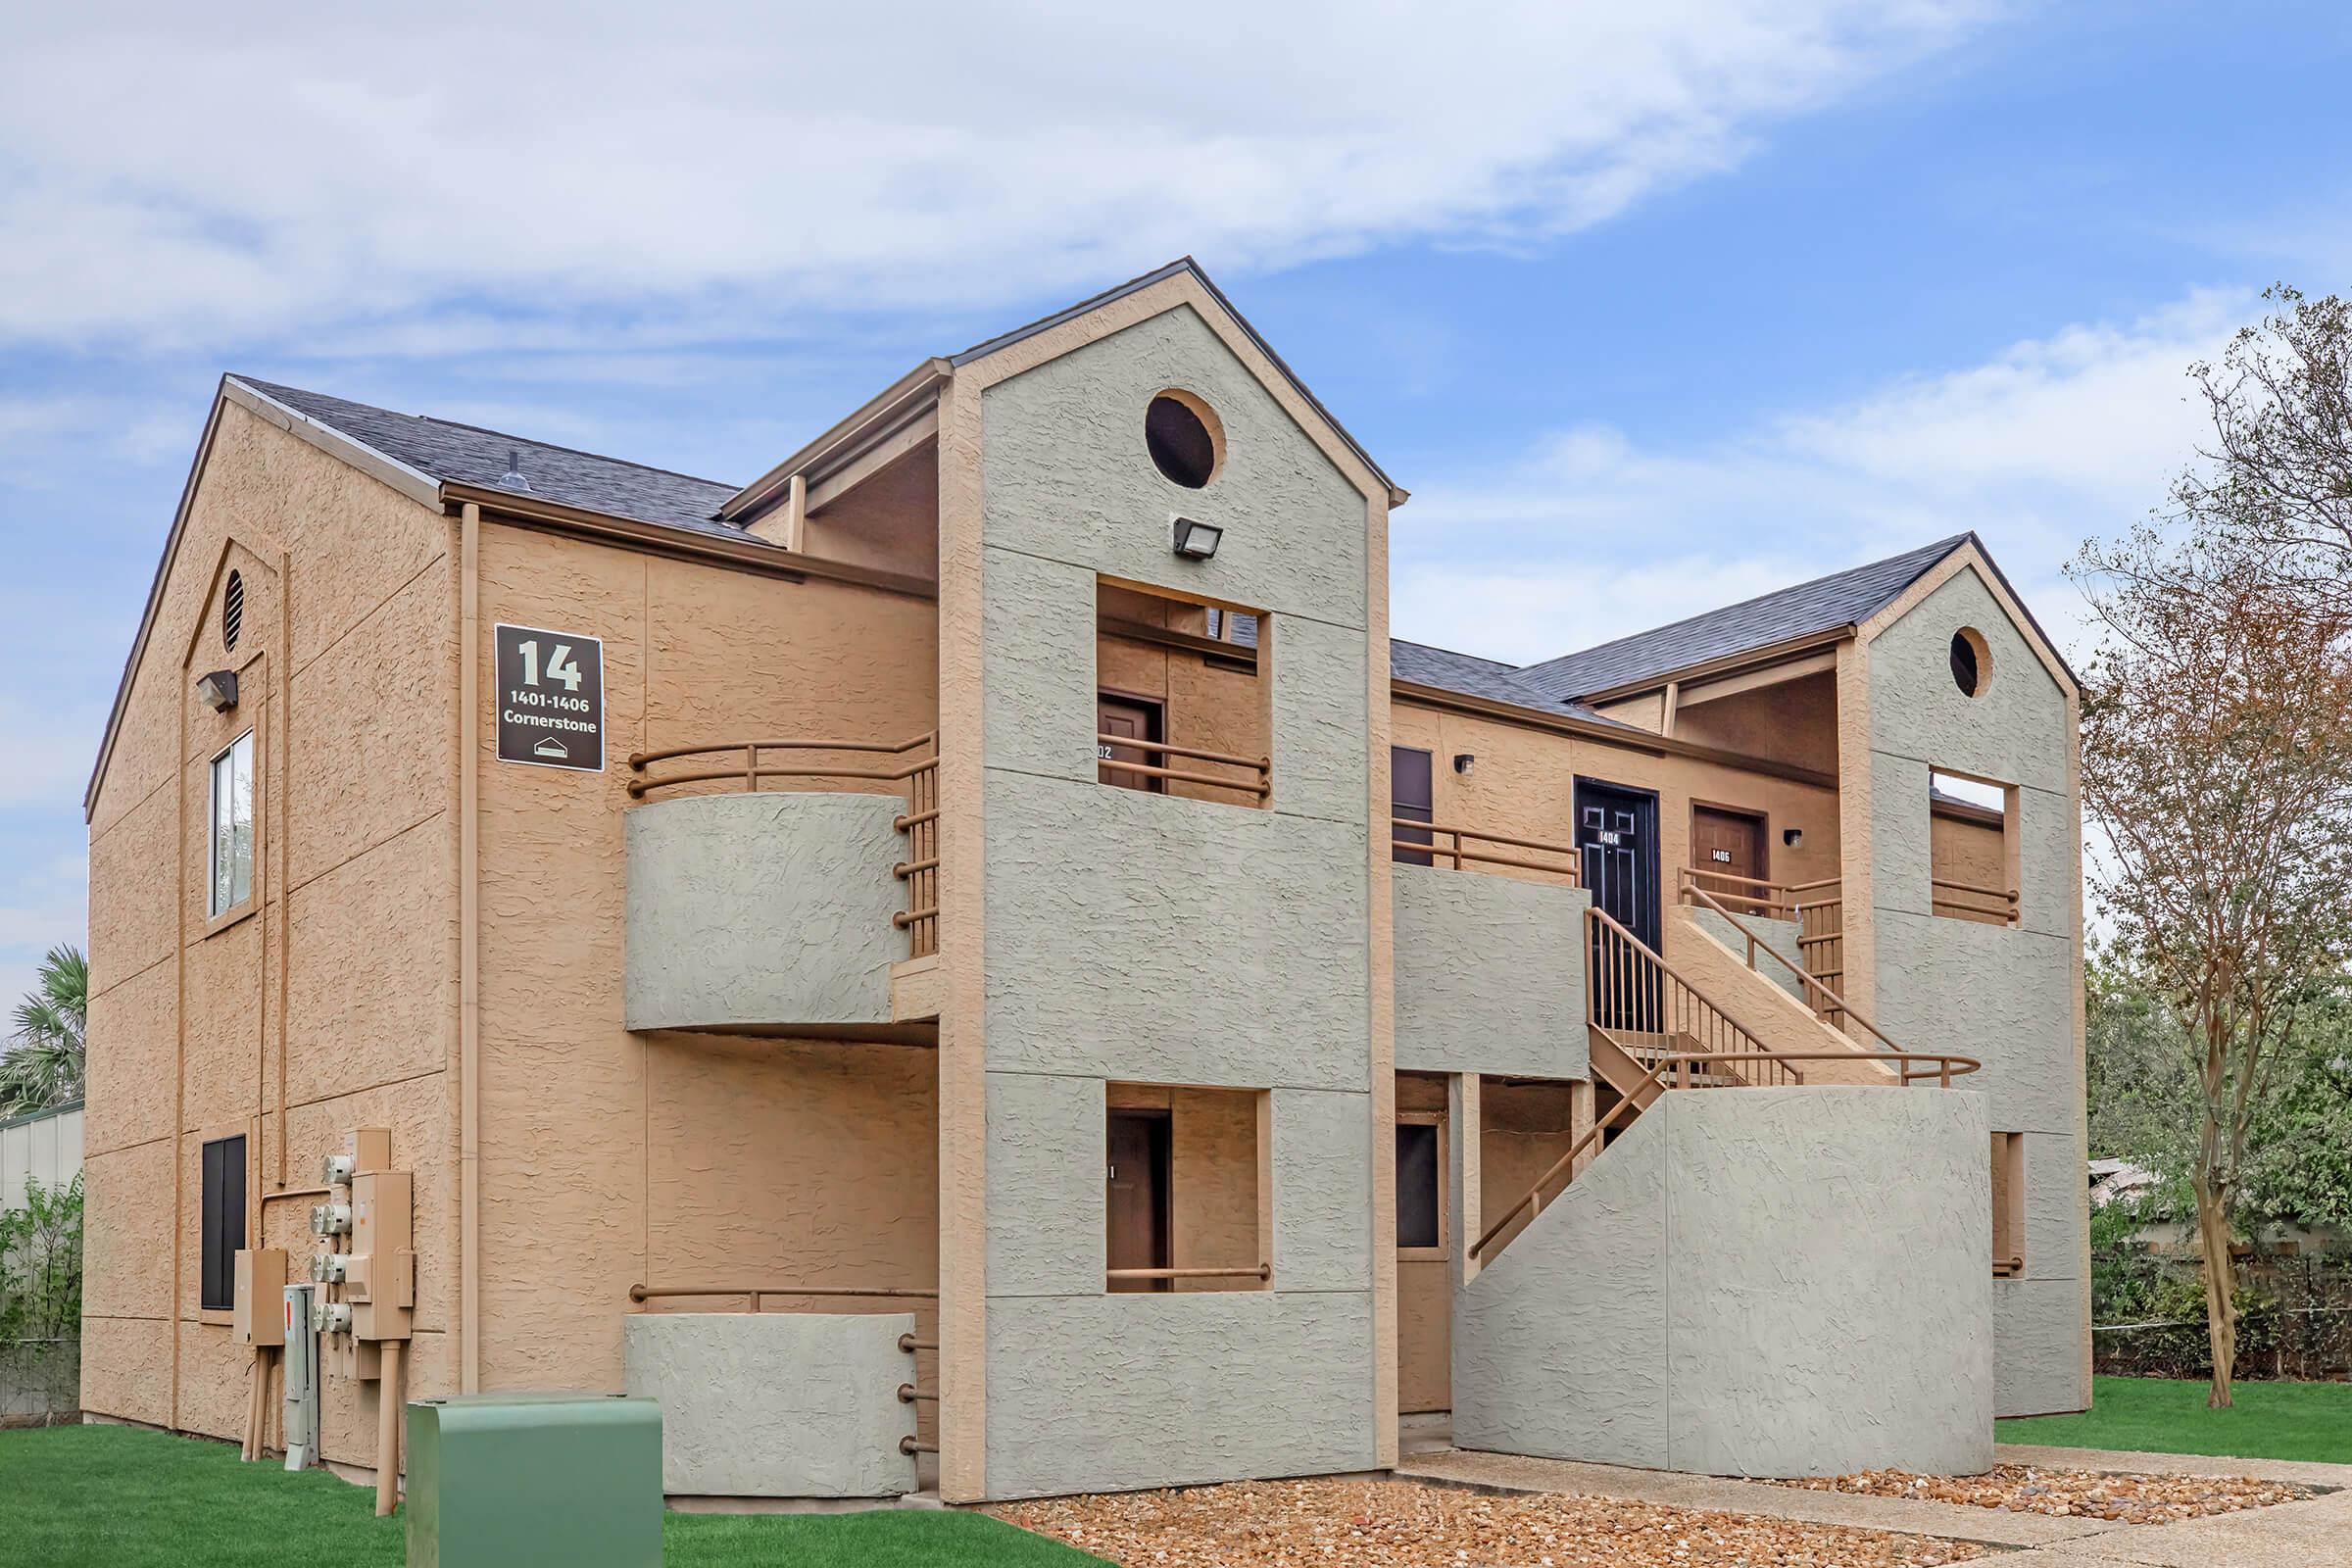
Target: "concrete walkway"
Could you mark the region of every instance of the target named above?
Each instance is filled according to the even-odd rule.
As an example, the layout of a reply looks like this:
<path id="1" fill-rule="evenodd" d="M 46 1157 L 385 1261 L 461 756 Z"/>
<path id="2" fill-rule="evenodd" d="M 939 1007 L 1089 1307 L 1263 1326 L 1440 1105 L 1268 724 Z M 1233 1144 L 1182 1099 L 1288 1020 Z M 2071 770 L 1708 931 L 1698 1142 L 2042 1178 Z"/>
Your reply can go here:
<path id="1" fill-rule="evenodd" d="M 2013 1548 L 1999 1557 L 2000 1568 L 2116 1568 L 2120 1565 L 2151 1565 L 2155 1568 L 2352 1568 L 2352 1489 L 2288 1504 L 2171 1524 L 2136 1525 L 2011 1512 L 1941 1502 L 1805 1491 L 1750 1481 L 1446 1449 L 1405 1456 L 1395 1474 L 1441 1484 L 1511 1493 L 1570 1493 L 1952 1539 Z M 1999 1462 L 2080 1470 L 2250 1477 L 2308 1486 L 2351 1489 L 2352 1466 L 2001 1445 Z"/>

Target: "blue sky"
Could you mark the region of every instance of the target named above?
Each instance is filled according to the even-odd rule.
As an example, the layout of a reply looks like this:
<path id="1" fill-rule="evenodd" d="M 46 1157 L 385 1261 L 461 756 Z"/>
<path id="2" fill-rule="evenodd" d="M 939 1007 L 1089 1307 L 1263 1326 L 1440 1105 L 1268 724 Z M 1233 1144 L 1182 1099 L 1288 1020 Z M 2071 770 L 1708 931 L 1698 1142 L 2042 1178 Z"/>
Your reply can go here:
<path id="1" fill-rule="evenodd" d="M 26 656 L 0 694 L 0 998 L 17 994 L 46 945 L 83 939 L 81 790 L 217 375 L 233 369 L 730 480 L 750 477 L 926 354 L 953 350 L 1189 250 L 1415 498 L 1395 518 L 1396 632 L 1503 659 L 1532 660 L 1974 526 L 2056 632 L 2080 620 L 2059 567 L 2085 534 L 2121 529 L 2154 505 L 2199 434 L 2181 371 L 2253 315 L 2266 282 L 2342 292 L 2352 256 L 2352 13 L 2339 5 L 1801 0 L 1423 7 L 1191 5 L 1182 24 L 1089 4 L 896 10 L 875 22 L 764 8 L 531 4 L 481 15 L 431 4 L 240 36 L 179 7 L 45 7 L 16 22 L 0 75 L 0 603 Z"/>

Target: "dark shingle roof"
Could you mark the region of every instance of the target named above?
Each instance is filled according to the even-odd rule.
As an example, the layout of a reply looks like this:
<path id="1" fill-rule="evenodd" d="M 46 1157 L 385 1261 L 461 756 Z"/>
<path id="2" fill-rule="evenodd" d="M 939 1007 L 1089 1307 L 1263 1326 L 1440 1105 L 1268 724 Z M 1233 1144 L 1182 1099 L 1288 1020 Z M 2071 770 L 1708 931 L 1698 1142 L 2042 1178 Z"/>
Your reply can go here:
<path id="1" fill-rule="evenodd" d="M 741 527 L 713 520 L 717 508 L 736 487 L 459 423 L 400 413 L 240 375 L 234 378 L 248 389 L 434 479 L 495 488 L 507 470 L 510 452 L 516 453 L 532 496 L 584 510 L 734 538 L 745 537 Z"/>
<path id="2" fill-rule="evenodd" d="M 1395 638 L 1391 644 L 1391 671 L 1393 679 L 1546 711 L 1563 712 L 1580 719 L 1627 727 L 1580 704 L 1553 698 L 1524 679 L 1519 671 L 1508 663 Z"/>
<path id="3" fill-rule="evenodd" d="M 1972 536 L 1961 534 L 1892 557 L 1519 669 L 1514 677 L 1555 701 L 1585 696 L 1723 658 L 1860 622 L 1897 597 L 1907 587 Z"/>

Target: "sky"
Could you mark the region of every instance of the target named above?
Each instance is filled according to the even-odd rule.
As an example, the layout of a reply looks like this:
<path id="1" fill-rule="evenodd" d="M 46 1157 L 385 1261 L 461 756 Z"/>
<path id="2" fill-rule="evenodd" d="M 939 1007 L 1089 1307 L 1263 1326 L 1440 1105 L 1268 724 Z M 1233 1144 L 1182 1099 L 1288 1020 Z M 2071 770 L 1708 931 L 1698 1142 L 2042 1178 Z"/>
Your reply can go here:
<path id="1" fill-rule="evenodd" d="M 2085 537 L 2121 531 L 2157 505 L 2202 430 L 2183 370 L 2254 317 L 2274 279 L 2319 294 L 2352 288 L 2352 7 L 2170 0 L 1540 0 L 1536 3 L 889 6 L 544 4 L 220 10 L 36 0 L 11 9 L 0 98 L 0 612 L 24 637 L 0 715 L 0 1000 L 24 991 L 44 949 L 85 940 L 83 787 L 219 375 L 227 369 L 734 482 L 754 477 L 906 369 L 1190 253 L 1413 498 L 1392 520 L 1396 634 L 1514 662 L 1534 661 L 1973 527 L 2062 642 L 2081 637 L 2082 603 L 2061 569 Z"/>

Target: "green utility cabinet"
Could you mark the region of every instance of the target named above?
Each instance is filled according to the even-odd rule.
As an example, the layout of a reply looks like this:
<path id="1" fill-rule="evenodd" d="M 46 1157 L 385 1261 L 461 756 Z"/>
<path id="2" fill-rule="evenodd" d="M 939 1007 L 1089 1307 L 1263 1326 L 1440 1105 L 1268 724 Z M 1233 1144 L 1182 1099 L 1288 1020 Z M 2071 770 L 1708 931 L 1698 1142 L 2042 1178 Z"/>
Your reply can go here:
<path id="1" fill-rule="evenodd" d="M 577 1568 L 658 1568 L 662 1559 L 662 1449 L 660 1406 L 652 1399 L 591 1394 L 520 1393 L 414 1400 L 407 1405 L 407 1568 L 504 1568 L 540 1563 Z"/>

